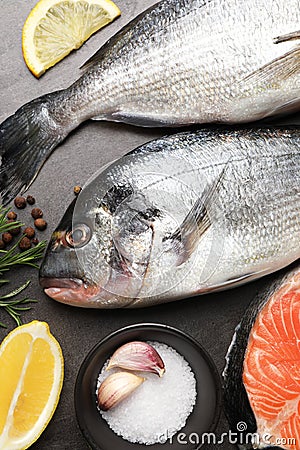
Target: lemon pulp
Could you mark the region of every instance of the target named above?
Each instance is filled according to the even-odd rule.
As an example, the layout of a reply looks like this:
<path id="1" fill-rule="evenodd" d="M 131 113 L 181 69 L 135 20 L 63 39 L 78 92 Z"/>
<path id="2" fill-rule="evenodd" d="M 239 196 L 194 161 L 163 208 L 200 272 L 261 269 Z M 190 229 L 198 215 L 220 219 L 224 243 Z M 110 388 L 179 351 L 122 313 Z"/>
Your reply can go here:
<path id="1" fill-rule="evenodd" d="M 53 414 L 58 402 L 63 380 L 63 358 L 61 349 L 57 341 L 50 333 L 48 325 L 43 322 L 35 321 L 14 329 L 3 341 L 0 348 L 0 447 L 9 450 L 19 450 L 27 448 L 36 440 L 47 425 Z"/>
<path id="2" fill-rule="evenodd" d="M 94 33 L 109 23 L 120 15 L 120 10 L 111 0 L 68 0 L 64 1 L 52 0 L 40 0 L 30 13 L 23 27 L 22 44 L 24 58 L 27 65 L 34 75 L 38 77 L 44 73 L 48 68 L 54 65 L 66 56 L 73 50 L 78 48 Z"/>

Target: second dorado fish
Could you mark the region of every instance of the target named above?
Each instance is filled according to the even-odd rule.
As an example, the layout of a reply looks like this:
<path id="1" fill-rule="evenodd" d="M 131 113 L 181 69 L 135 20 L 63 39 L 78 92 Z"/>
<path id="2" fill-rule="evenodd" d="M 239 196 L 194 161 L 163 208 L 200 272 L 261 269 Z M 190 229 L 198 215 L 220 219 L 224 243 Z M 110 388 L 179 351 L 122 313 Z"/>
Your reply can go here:
<path id="1" fill-rule="evenodd" d="M 0 171 L 0 190 L 3 202 L 8 203 L 19 191 L 27 188 L 50 153 L 68 134 L 82 122 L 88 119 L 119 121 L 141 126 L 174 126 L 194 123 L 221 122 L 227 123 L 246 122 L 300 108 L 300 0 L 229 0 L 225 1 L 185 0 L 163 0 L 138 17 L 118 33 L 99 50 L 84 67 L 84 72 L 80 79 L 67 89 L 46 95 L 23 106 L 0 126 L 0 155 L 2 159 L 2 167 Z"/>
<path id="2" fill-rule="evenodd" d="M 300 129 L 246 129 L 227 131 L 222 130 L 187 132 L 156 140 L 142 146 L 113 163 L 89 183 L 70 206 L 53 236 L 40 270 L 40 281 L 47 294 L 56 300 L 78 306 L 106 308 L 147 306 L 234 286 L 255 279 L 287 265 L 300 257 Z"/>

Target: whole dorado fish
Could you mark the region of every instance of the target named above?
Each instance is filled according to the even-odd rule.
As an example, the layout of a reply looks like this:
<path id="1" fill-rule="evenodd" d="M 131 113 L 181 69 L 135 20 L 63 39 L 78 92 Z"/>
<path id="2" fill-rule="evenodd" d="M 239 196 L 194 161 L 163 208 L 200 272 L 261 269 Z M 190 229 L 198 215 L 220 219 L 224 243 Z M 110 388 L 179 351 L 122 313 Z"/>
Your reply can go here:
<path id="1" fill-rule="evenodd" d="M 71 205 L 53 235 L 40 270 L 40 282 L 47 295 L 59 301 L 77 306 L 106 308 L 147 306 L 234 286 L 275 271 L 300 257 L 300 129 L 270 129 L 210 130 L 177 134 L 150 142 L 129 153 L 113 163 L 93 179 Z"/>
<path id="2" fill-rule="evenodd" d="M 251 121 L 276 114 L 291 111 L 300 108 L 300 0 L 163 0 L 143 13 L 108 41 L 85 65 L 82 77 L 67 89 L 46 95 L 23 106 L 0 126 L 0 154 L 2 158 L 2 167 L 0 173 L 0 190 L 3 202 L 7 204 L 19 191 L 27 188 L 50 153 L 68 134 L 82 122 L 88 119 L 119 121 L 141 126 L 174 126 L 194 123 L 217 122 L 233 123 Z"/>
<path id="3" fill-rule="evenodd" d="M 230 425 L 232 431 L 237 433 L 240 449 L 265 448 L 272 449 L 298 450 L 300 446 L 300 387 L 299 378 L 300 356 L 300 271 L 299 266 L 287 274 L 280 276 L 267 290 L 256 297 L 246 311 L 241 322 L 238 326 L 226 358 L 227 362 L 224 374 L 225 406 Z"/>

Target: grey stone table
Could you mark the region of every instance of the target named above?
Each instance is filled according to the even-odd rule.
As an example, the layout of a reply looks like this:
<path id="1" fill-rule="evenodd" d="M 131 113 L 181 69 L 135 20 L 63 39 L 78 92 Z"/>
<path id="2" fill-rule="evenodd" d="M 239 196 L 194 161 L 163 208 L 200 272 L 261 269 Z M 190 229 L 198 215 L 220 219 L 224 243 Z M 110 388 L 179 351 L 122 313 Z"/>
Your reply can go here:
<path id="1" fill-rule="evenodd" d="M 202 344 L 212 356 L 221 374 L 224 364 L 224 358 L 235 327 L 239 321 L 247 304 L 257 291 L 269 281 L 270 277 L 234 290 L 203 296 L 149 309 L 129 310 L 88 310 L 65 306 L 46 297 L 39 286 L 37 272 L 25 268 L 11 274 L 12 286 L 17 286 L 29 278 L 33 280 L 26 294 L 39 300 L 24 316 L 25 323 L 35 319 L 47 321 L 53 333 L 61 344 L 65 360 L 65 379 L 60 401 L 54 416 L 49 425 L 40 438 L 32 448 L 42 450 L 67 449 L 84 450 L 88 447 L 78 428 L 75 415 L 73 399 L 74 385 L 79 366 L 90 349 L 102 338 L 116 329 L 131 324 L 143 322 L 160 322 L 174 326 L 190 334 Z M 48 239 L 73 196 L 73 186 L 77 184 L 83 185 L 96 170 L 139 145 L 166 133 L 166 130 L 137 128 L 124 125 L 89 121 L 77 129 L 49 158 L 29 192 L 36 197 L 38 205 L 43 209 L 49 225 L 44 235 Z M 21 49 L 21 35 L 23 23 L 37 0 L 15 1 L 0 0 L 1 10 L 0 51 L 0 122 L 26 102 L 48 92 L 66 87 L 80 75 L 79 67 L 112 35 L 131 19 L 155 1 L 151 0 L 116 0 L 122 12 L 122 17 L 92 37 L 83 47 L 50 70 L 39 81 L 30 73 L 23 60 Z M 0 341 L 12 327 L 14 323 L 0 311 L 0 320 L 6 320 L 8 330 L 0 329 Z M 217 431 L 218 436 L 227 430 L 228 426 L 223 413 Z M 211 445 L 204 448 L 217 448 L 229 450 L 233 448 L 228 442 L 218 446 Z M 28 207 L 22 216 L 29 222 L 29 212 Z"/>

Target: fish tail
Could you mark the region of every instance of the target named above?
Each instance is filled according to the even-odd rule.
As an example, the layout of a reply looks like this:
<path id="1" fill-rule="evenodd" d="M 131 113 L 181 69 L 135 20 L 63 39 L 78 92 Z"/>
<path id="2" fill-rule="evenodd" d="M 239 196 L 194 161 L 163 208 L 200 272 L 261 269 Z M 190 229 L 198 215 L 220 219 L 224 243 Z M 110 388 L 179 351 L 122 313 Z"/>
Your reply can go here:
<path id="1" fill-rule="evenodd" d="M 75 126 L 67 125 L 68 121 L 62 121 L 60 116 L 56 110 L 58 105 L 62 106 L 59 102 L 61 95 L 64 91 L 58 91 L 43 96 L 32 101 L 24 105 L 14 114 L 6 119 L 0 126 L 0 155 L 2 159 L 0 171 L 0 192 L 2 199 L 2 203 L 5 205 L 11 201 L 18 193 L 23 192 L 29 187 L 37 175 L 42 166 L 53 150 L 67 135 Z M 60 117 L 59 121 L 56 117 Z"/>

